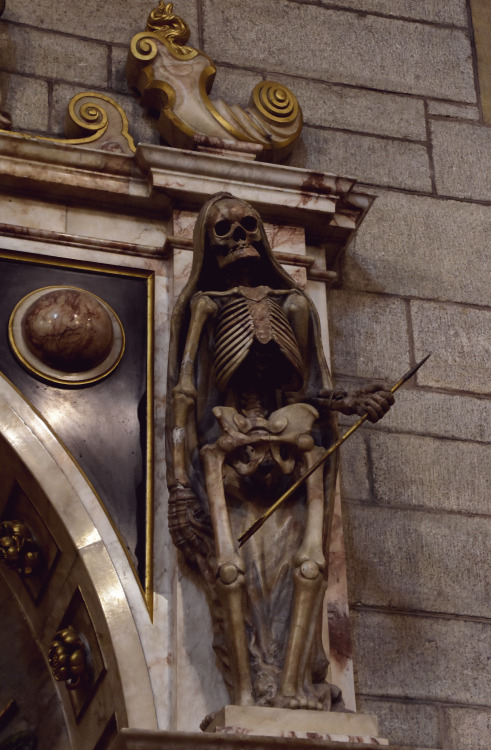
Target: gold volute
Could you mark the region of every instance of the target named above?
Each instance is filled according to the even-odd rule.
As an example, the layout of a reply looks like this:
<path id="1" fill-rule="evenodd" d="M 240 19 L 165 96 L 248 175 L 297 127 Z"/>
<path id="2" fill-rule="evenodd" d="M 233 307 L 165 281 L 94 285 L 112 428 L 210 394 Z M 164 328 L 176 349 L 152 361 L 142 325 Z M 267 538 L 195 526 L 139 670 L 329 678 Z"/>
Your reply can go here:
<path id="1" fill-rule="evenodd" d="M 76 95 L 70 100 L 65 117 L 64 127 L 66 138 L 33 135 L 20 131 L 11 130 L 12 134 L 28 139 L 39 140 L 63 144 L 70 144 L 79 146 L 132 155 L 136 149 L 133 139 L 128 130 L 128 122 L 125 112 L 119 104 L 109 97 L 103 94 L 95 92 L 83 92 Z M 0 111 L 0 131 L 8 129 Z"/>
<path id="2" fill-rule="evenodd" d="M 190 59 L 198 54 L 196 50 L 186 45 L 191 33 L 189 26 L 183 19 L 173 13 L 173 3 L 160 2 L 158 7 L 154 8 L 149 15 L 147 22 L 146 30 L 155 33 L 164 43 L 177 59 Z"/>

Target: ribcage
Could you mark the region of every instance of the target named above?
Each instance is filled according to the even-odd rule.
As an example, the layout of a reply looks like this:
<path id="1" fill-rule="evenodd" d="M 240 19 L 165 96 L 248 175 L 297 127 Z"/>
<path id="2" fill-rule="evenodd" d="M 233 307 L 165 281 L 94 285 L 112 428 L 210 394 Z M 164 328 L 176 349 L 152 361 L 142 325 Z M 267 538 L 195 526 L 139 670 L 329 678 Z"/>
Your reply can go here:
<path id="1" fill-rule="evenodd" d="M 232 376 L 247 357 L 251 349 L 256 343 L 265 346 L 274 346 L 287 361 L 289 371 L 294 370 L 294 380 L 300 388 L 302 377 L 302 362 L 297 342 L 291 326 L 281 307 L 271 298 L 267 296 L 257 301 L 240 296 L 225 304 L 219 314 L 215 335 L 214 370 L 219 389 L 224 390 Z M 282 387 L 284 378 L 280 372 L 278 378 L 278 388 Z M 255 349 L 260 353 L 262 347 L 256 345 Z"/>

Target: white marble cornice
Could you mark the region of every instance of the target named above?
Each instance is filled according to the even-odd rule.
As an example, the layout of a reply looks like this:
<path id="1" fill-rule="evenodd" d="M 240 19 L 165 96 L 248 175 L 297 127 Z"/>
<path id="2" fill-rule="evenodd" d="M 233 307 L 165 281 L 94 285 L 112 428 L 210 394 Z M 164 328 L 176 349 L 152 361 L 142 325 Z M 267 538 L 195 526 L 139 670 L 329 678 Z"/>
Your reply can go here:
<path id="1" fill-rule="evenodd" d="M 200 204 L 215 192 L 226 190 L 255 205 L 266 220 L 275 221 L 281 220 L 300 225 L 326 237 L 344 232 L 348 236 L 356 229 L 373 201 L 374 197 L 355 190 L 356 180 L 329 173 L 316 172 L 288 166 L 264 163 L 229 155 L 187 151 L 152 145 L 140 144 L 136 149 L 135 159 L 142 171 L 148 175 L 154 190 L 163 191 L 183 203 L 182 207 Z"/>
<path id="2" fill-rule="evenodd" d="M 75 200 L 116 205 L 121 204 L 138 207 L 149 199 L 148 179 L 140 172 L 132 156 L 88 148 L 4 132 L 0 132 L 0 186 L 2 190 L 8 190 L 39 197 L 49 197 L 55 200 Z M 164 203 L 165 196 L 160 195 L 160 206 Z"/>
<path id="3" fill-rule="evenodd" d="M 302 226 L 316 242 L 335 249 L 335 256 L 346 246 L 362 221 L 375 197 L 356 190 L 355 180 L 328 173 L 314 172 L 292 167 L 258 162 L 235 155 L 184 150 L 140 143 L 133 156 L 9 133 L 0 131 L 0 185 L 2 190 L 67 202 L 84 202 L 88 204 L 121 207 L 139 212 L 167 214 L 171 208 L 195 210 L 213 193 L 226 190 L 255 205 L 268 222 Z"/>

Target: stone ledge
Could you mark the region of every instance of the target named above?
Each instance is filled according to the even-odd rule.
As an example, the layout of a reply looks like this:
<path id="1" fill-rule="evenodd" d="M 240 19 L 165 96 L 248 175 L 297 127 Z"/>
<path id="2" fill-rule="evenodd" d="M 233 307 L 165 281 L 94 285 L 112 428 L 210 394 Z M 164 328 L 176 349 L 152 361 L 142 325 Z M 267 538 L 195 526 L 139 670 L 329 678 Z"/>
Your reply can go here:
<path id="1" fill-rule="evenodd" d="M 307 739 L 237 735 L 226 735 L 202 733 L 169 732 L 131 729 L 123 729 L 114 739 L 108 750 L 298 750 L 359 750 L 362 745 L 335 741 L 326 741 L 315 739 Z M 431 750 L 428 748 L 418 748 L 399 745 L 386 745 L 387 750 Z M 368 748 L 377 745 L 363 745 Z"/>
<path id="2" fill-rule="evenodd" d="M 267 222 L 279 218 L 288 222 L 308 227 L 309 232 L 322 237 L 323 241 L 346 244 L 357 229 L 374 200 L 374 196 L 355 189 L 355 179 L 326 172 L 313 171 L 295 167 L 252 161 L 231 154 L 226 156 L 146 144 L 138 144 L 134 158 L 142 173 L 146 174 L 153 194 L 163 192 L 178 201 L 180 208 L 200 204 L 214 191 L 228 190 L 243 200 L 253 202 Z"/>
<path id="3" fill-rule="evenodd" d="M 325 733 L 358 735 L 376 735 L 378 731 L 377 717 L 363 714 L 328 711 L 314 711 L 303 709 L 288 710 L 288 709 L 271 707 L 227 705 L 217 712 L 206 731 L 219 733 L 218 727 L 240 727 L 244 730 L 244 734 L 250 734 L 266 736 L 287 736 L 281 732 Z"/>

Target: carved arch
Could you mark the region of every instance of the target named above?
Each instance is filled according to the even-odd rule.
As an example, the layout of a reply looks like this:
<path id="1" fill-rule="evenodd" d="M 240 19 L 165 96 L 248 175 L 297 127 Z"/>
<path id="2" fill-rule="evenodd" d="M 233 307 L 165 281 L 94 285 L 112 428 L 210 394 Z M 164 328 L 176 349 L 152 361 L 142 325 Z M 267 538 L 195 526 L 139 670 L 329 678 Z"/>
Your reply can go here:
<path id="1" fill-rule="evenodd" d="M 4 569 L 2 573 L 13 592 L 34 635 L 46 655 L 51 640 L 59 626 L 74 614 L 75 620 L 86 627 L 84 635 L 92 654 L 94 684 L 81 697 L 73 699 L 63 684 L 57 683 L 72 749 L 95 747 L 102 729 L 109 726 L 135 726 L 156 729 L 155 706 L 146 663 L 133 610 L 140 608 L 144 618 L 148 615 L 125 553 L 90 484 L 54 433 L 27 401 L 7 379 L 0 377 L 0 516 L 25 514 L 21 520 L 36 527 L 34 531 L 45 557 L 44 575 L 38 586 L 26 584 L 15 572 Z"/>

